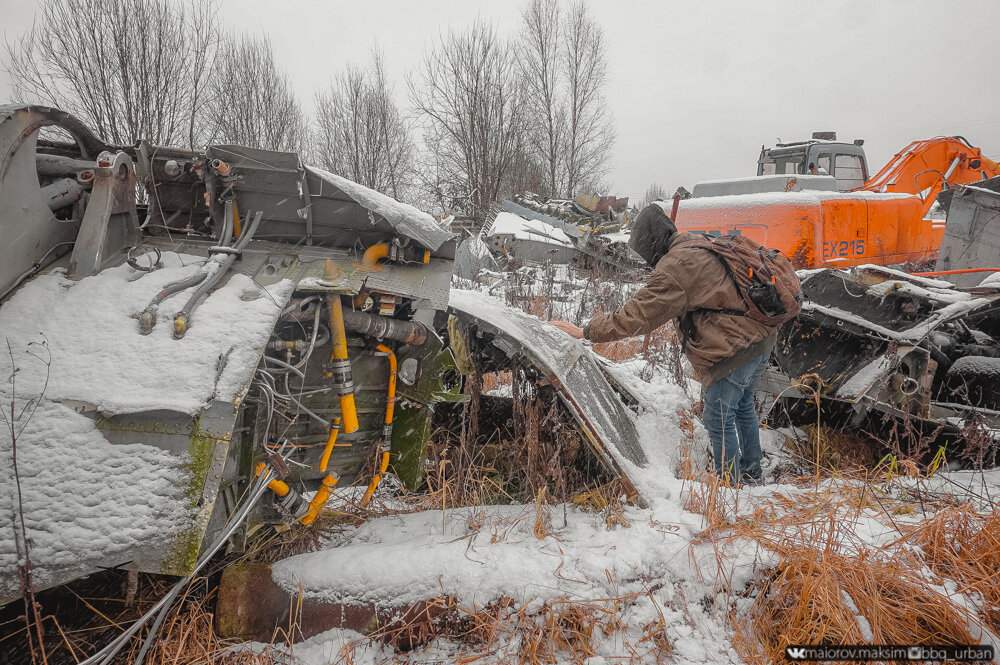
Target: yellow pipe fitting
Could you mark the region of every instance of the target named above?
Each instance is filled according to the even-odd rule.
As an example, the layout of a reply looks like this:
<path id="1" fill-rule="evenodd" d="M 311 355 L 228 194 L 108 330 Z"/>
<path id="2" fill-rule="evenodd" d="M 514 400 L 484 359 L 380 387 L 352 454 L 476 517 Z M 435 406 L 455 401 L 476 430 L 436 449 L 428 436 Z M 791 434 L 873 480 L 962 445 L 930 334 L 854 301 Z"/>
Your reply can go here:
<path id="1" fill-rule="evenodd" d="M 335 421 L 331 430 L 323 453 L 320 462 L 318 470 L 322 473 L 326 471 L 339 432 L 339 424 Z"/>
<path id="2" fill-rule="evenodd" d="M 344 326 L 343 312 L 341 300 L 339 294 L 333 294 L 327 297 L 329 311 L 330 325 L 333 347 L 330 359 L 331 363 L 335 361 L 348 361 L 346 333 Z M 340 396 L 343 428 L 346 435 L 358 430 L 359 426 L 353 391 L 353 382 L 348 386 L 351 392 Z M 333 376 L 328 371 L 327 376 Z M 345 363 L 348 367 L 350 363 Z"/>
<path id="3" fill-rule="evenodd" d="M 364 253 L 360 262 L 355 264 L 354 267 L 362 271 L 373 272 L 381 270 L 381 266 L 377 262 L 388 257 L 389 251 L 389 243 L 378 243 L 368 248 Z"/>
<path id="4" fill-rule="evenodd" d="M 339 480 L 339 476 L 333 473 L 329 473 L 323 478 L 321 486 L 319 487 L 310 503 L 307 511 L 300 521 L 306 526 L 312 523 L 320 513 L 332 494 L 335 486 Z"/>
<path id="5" fill-rule="evenodd" d="M 284 482 L 276 478 L 268 482 L 268 488 L 278 496 L 283 498 L 283 497 L 287 496 L 290 491 L 290 487 Z M 266 466 L 266 462 L 260 462 L 256 468 L 256 475 L 259 477 L 263 472 Z"/>
<path id="6" fill-rule="evenodd" d="M 385 345 L 379 345 L 375 348 L 388 356 L 390 371 L 388 385 L 387 400 L 382 443 L 382 451 L 378 471 L 365 491 L 360 504 L 362 509 L 366 508 L 370 501 L 389 465 L 390 459 L 391 433 L 394 414 L 394 406 L 396 399 L 397 359 L 393 351 Z"/>

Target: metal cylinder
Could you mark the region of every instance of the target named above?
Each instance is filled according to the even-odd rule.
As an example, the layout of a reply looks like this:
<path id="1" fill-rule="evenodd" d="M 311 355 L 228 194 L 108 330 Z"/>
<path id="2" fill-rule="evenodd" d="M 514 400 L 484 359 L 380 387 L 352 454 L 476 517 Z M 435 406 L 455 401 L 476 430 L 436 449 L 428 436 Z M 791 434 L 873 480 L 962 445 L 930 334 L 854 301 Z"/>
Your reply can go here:
<path id="1" fill-rule="evenodd" d="M 357 311 L 345 310 L 343 314 L 345 328 L 354 332 L 374 337 L 378 339 L 389 339 L 405 343 L 419 345 L 425 343 L 427 336 L 427 328 L 421 323 L 400 320 Z"/>
<path id="2" fill-rule="evenodd" d="M 97 165 L 95 161 L 75 159 L 58 155 L 40 154 L 36 154 L 36 166 L 38 174 L 43 176 L 72 175 L 82 171 L 88 170 L 93 171 Z"/>
<path id="3" fill-rule="evenodd" d="M 81 183 L 75 178 L 63 178 L 44 187 L 41 190 L 44 197 L 50 210 L 55 211 L 72 204 L 79 200 L 87 187 Z"/>

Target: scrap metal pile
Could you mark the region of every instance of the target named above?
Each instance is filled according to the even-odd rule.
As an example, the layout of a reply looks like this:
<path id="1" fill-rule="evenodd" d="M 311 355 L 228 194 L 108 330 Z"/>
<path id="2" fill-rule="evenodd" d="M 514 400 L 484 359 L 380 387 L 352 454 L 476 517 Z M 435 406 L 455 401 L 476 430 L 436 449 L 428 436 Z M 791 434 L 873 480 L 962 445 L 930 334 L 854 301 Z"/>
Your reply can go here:
<path id="1" fill-rule="evenodd" d="M 577 343 L 540 336 L 541 322 L 517 323 L 470 298 L 450 302 L 456 238 L 428 214 L 326 171 L 303 165 L 297 154 L 218 144 L 194 151 L 154 145 L 110 146 L 70 115 L 44 106 L 0 106 L 0 334 L 10 341 L 14 366 L 5 368 L 0 403 L 16 406 L 18 470 L 4 463 L 4 486 L 19 485 L 25 498 L 19 510 L 6 498 L 2 510 L 21 516 L 24 534 L 0 536 L 0 603 L 19 597 L 25 547 L 30 544 L 36 591 L 109 567 L 187 576 L 227 541 L 239 548 L 246 531 L 263 522 L 313 521 L 337 485 L 357 485 L 362 509 L 390 473 L 409 489 L 421 485 L 436 403 L 465 401 L 463 370 L 452 349 L 461 330 L 463 363 L 485 357 L 526 369 L 558 388 L 561 401 L 612 476 L 622 476 L 621 460 L 642 464 L 630 411 L 617 401 L 588 353 Z M 3 440 L 5 460 L 14 452 L 13 441 Z"/>
<path id="2" fill-rule="evenodd" d="M 627 230 L 628 214 L 623 207 L 625 200 L 619 199 L 621 212 L 616 213 L 614 208 L 609 206 L 604 213 L 593 212 L 574 200 L 541 200 L 531 195 L 522 195 L 501 202 L 494 210 L 490 220 L 484 226 L 482 237 L 486 244 L 501 263 L 534 264 L 566 264 L 576 268 L 588 270 L 595 267 L 627 271 L 639 269 L 642 264 L 631 256 L 627 246 L 629 235 Z"/>
<path id="3" fill-rule="evenodd" d="M 820 399 L 822 423 L 863 430 L 904 453 L 920 457 L 933 455 L 942 447 L 966 455 L 972 430 L 986 432 L 1000 430 L 1000 279 L 996 278 L 1000 254 L 1000 177 L 954 189 L 936 271 L 923 277 L 869 264 L 850 271 L 825 269 L 801 273 L 805 303 L 799 318 L 781 330 L 775 356 L 778 369 L 762 383 L 763 391 L 781 398 L 797 425 L 817 422 L 816 398 Z M 997 464 L 995 445 L 980 463 Z"/>

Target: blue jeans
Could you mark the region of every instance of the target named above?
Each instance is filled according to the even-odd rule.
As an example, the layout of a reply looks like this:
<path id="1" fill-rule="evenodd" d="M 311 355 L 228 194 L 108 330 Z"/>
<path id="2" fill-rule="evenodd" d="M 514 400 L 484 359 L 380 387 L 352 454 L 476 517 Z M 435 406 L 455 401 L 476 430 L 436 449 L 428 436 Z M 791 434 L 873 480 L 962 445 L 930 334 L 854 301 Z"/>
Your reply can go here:
<path id="1" fill-rule="evenodd" d="M 757 478 L 762 477 L 759 423 L 754 404 L 754 395 L 757 384 L 771 356 L 770 351 L 752 360 L 710 386 L 706 389 L 703 420 L 712 444 L 715 472 L 735 485 L 741 475 Z"/>

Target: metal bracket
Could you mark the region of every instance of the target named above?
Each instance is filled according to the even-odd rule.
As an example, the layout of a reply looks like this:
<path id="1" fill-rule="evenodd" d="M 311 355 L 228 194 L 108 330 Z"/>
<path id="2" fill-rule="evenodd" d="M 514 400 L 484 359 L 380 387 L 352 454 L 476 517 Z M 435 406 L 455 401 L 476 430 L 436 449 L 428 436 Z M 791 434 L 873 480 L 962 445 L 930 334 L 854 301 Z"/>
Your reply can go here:
<path id="1" fill-rule="evenodd" d="M 98 156 L 95 182 L 71 258 L 68 275 L 73 280 L 96 274 L 105 268 L 119 263 L 127 257 L 128 250 L 138 244 L 140 240 L 135 198 L 136 186 L 135 166 L 131 158 L 123 152 L 112 153 L 105 151 Z"/>

